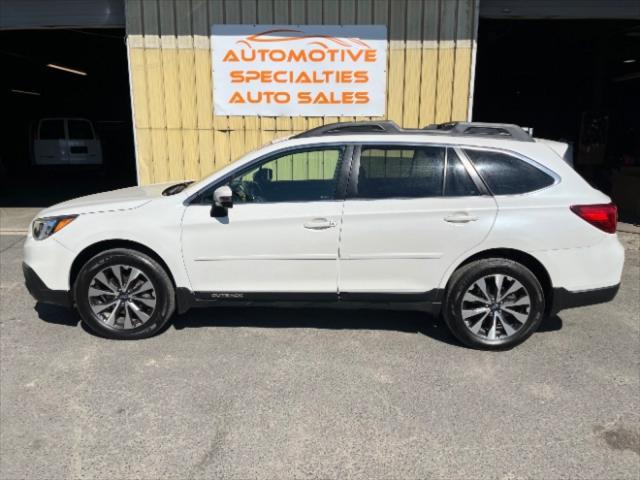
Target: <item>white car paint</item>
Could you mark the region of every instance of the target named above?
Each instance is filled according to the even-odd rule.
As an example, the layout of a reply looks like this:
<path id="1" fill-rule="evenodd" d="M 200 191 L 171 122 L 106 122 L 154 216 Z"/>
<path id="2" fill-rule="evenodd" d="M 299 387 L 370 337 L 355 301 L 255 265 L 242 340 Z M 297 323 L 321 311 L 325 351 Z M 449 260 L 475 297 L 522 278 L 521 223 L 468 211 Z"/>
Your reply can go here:
<path id="1" fill-rule="evenodd" d="M 554 140 L 538 138 L 534 138 L 535 141 L 541 143 L 548 145 L 552 149 L 568 164 L 573 167 L 573 155 L 574 151 L 572 145 L 566 142 L 562 142 Z"/>
<path id="2" fill-rule="evenodd" d="M 474 197 L 356 200 L 345 202 L 342 235 L 340 247 L 340 266 L 339 289 L 345 292 L 363 292 L 418 293 L 438 288 L 444 271 L 456 259 L 460 252 L 467 252 L 483 241 L 489 233 L 496 217 L 497 207 L 494 198 L 483 196 Z M 466 216 L 477 219 L 466 223 L 450 223 L 444 219 Z"/>
<path id="3" fill-rule="evenodd" d="M 70 207 L 75 214 L 97 213 L 110 211 L 127 210 L 141 206 L 150 201 L 161 196 L 162 191 L 171 185 L 175 184 L 175 182 L 163 183 L 137 187 L 130 187 L 112 191 L 89 195 L 60 203 L 41 211 L 38 216 L 41 218 L 68 214 Z"/>
<path id="4" fill-rule="evenodd" d="M 545 143 L 527 142 L 490 138 L 437 135 L 385 135 L 377 140 L 389 144 L 464 146 L 504 150 L 531 159 L 556 177 L 556 183 L 544 189 L 520 195 L 412 199 L 362 200 L 250 204 L 240 204 L 231 209 L 227 219 L 210 217 L 210 206 L 189 204 L 185 201 L 204 188 L 225 178 L 229 173 L 268 154 L 295 147 L 341 143 L 346 144 L 371 143 L 375 135 L 340 135 L 289 139 L 268 145 L 170 197 L 161 194 L 167 184 L 131 188 L 84 197 L 43 210 L 37 217 L 78 214 L 78 219 L 47 239 L 36 241 L 30 232 L 25 244 L 25 261 L 51 290 L 70 290 L 70 273 L 73 260 L 85 249 L 102 241 L 123 240 L 138 243 L 154 251 L 167 265 L 176 286 L 195 292 L 361 292 L 417 293 L 445 287 L 450 276 L 464 260 L 477 253 L 496 248 L 523 251 L 540 261 L 551 277 L 552 286 L 574 291 L 617 285 L 620 280 L 625 252 L 614 234 L 602 232 L 570 211 L 570 205 L 608 203 L 610 198 L 591 187 Z M 448 223 L 445 218 L 457 215 L 473 216 L 476 220 L 465 223 Z M 312 222 L 329 222 L 328 229 L 304 228 Z"/>
<path id="5" fill-rule="evenodd" d="M 182 240 L 182 250 L 192 289 L 196 291 L 217 291 L 330 292 L 336 290 L 336 277 L 338 269 L 338 228 L 314 229 L 303 226 L 313 227 L 315 223 L 332 222 L 336 226 L 340 221 L 342 201 L 314 202 L 311 215 L 309 205 L 304 203 L 288 203 L 285 208 L 278 208 L 278 204 L 248 204 L 235 206 L 227 224 L 210 216 L 211 206 L 195 205 L 186 209 L 183 219 Z"/>

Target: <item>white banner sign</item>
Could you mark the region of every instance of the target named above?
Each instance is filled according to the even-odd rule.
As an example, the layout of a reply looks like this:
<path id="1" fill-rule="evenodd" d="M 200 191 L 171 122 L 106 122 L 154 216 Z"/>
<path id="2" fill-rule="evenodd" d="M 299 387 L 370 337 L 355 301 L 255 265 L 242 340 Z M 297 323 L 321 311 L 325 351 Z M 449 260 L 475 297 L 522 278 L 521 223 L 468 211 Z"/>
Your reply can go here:
<path id="1" fill-rule="evenodd" d="M 385 112 L 386 88 L 386 26 L 359 25 L 339 26 L 313 25 L 212 25 L 212 47 L 214 98 L 214 115 L 311 116 L 383 116 Z"/>

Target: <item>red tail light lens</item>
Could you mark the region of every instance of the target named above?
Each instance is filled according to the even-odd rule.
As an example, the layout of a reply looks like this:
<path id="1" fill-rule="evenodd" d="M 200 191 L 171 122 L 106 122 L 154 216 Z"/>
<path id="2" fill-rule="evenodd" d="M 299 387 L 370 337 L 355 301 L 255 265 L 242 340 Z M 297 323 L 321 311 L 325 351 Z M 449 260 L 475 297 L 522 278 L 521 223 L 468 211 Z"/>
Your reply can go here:
<path id="1" fill-rule="evenodd" d="M 584 205 L 574 205 L 569 208 L 581 218 L 596 227 L 608 233 L 612 234 L 616 232 L 617 224 L 617 208 L 615 204 L 612 203 L 608 204 Z"/>

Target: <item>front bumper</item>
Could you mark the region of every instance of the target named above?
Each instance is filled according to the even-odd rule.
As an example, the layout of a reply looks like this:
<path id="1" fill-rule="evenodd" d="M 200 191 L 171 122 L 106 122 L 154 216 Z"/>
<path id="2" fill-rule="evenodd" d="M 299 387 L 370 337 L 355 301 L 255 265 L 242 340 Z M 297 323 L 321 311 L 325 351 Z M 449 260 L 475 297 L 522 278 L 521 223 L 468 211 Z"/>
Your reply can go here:
<path id="1" fill-rule="evenodd" d="M 70 273 L 72 265 L 76 255 L 54 238 L 48 238 L 37 242 L 29 233 L 24 245 L 24 255 L 23 260 L 29 268 L 33 270 L 48 289 L 53 290 L 62 290 L 67 291 L 71 290 L 70 283 Z"/>
<path id="2" fill-rule="evenodd" d="M 577 291 L 570 291 L 564 288 L 554 288 L 553 293 L 553 300 L 551 308 L 549 312 L 551 316 L 556 314 L 560 311 L 565 309 L 603 303 L 609 302 L 614 299 L 618 292 L 620 285 L 619 283 L 608 287 Z"/>
<path id="3" fill-rule="evenodd" d="M 34 299 L 39 302 L 57 305 L 67 307 L 71 307 L 72 305 L 70 292 L 63 290 L 55 290 L 49 289 L 36 273 L 27 264 L 23 262 L 22 266 L 26 287 Z"/>

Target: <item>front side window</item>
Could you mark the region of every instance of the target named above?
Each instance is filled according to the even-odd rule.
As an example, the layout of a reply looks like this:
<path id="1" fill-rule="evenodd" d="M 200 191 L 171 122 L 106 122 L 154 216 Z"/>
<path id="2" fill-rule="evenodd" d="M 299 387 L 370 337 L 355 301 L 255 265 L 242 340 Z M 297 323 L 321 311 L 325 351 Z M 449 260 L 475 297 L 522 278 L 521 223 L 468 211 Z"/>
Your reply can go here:
<path id="1" fill-rule="evenodd" d="M 441 147 L 372 146 L 363 146 L 360 155 L 360 164 L 358 173 L 357 198 L 404 198 L 437 197 L 442 196 L 445 158 L 445 148 Z"/>
<path id="2" fill-rule="evenodd" d="M 307 201 L 321 201 L 332 200 L 336 198 L 338 180 L 343 154 L 343 148 L 327 148 L 290 152 L 284 153 L 268 160 L 261 164 L 235 174 L 228 178 L 225 183 L 229 185 L 233 192 L 234 203 L 300 202 Z"/>
<path id="3" fill-rule="evenodd" d="M 475 166 L 478 172 L 494 195 L 522 194 L 541 189 L 553 184 L 554 178 L 532 165 L 520 159 L 506 153 L 491 151 L 465 149 L 465 152 Z"/>

